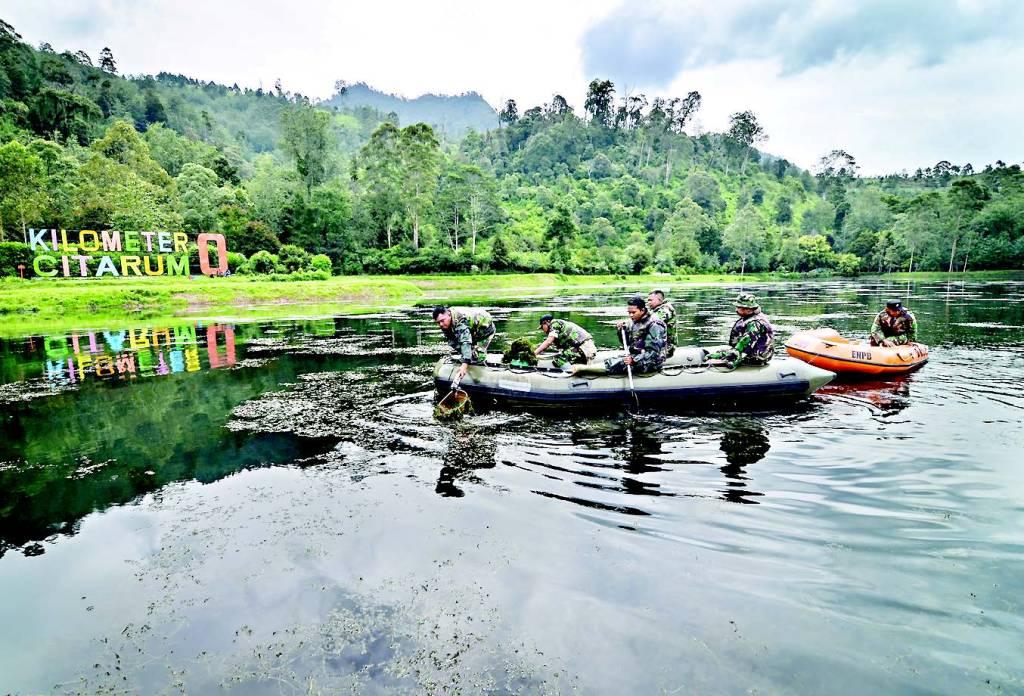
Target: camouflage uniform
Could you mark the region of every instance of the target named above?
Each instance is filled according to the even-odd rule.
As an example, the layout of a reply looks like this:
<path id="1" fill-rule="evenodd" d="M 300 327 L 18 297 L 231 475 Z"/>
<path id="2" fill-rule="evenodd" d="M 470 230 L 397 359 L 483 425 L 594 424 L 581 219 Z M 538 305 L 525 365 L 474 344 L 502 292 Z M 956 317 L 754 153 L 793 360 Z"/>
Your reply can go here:
<path id="1" fill-rule="evenodd" d="M 554 339 L 552 345 L 558 352 L 552 360 L 553 365 L 559 368 L 572 364 L 587 364 L 595 357 L 597 351 L 591 335 L 581 327 L 574 323 L 561 319 L 551 319 L 548 337 Z"/>
<path id="2" fill-rule="evenodd" d="M 762 313 L 753 295 L 749 293 L 741 293 L 735 303 L 736 307 L 755 309 L 755 313 L 741 318 L 735 322 L 730 333 L 729 348 L 708 354 L 706 358 L 724 360 L 731 369 L 743 365 L 764 365 L 774 356 L 774 329 L 767 316 Z"/>
<path id="3" fill-rule="evenodd" d="M 633 358 L 632 371 L 637 374 L 658 371 L 667 357 L 668 348 L 667 343 L 667 328 L 664 321 L 648 312 L 641 321 L 631 323 L 628 336 L 628 345 L 630 354 Z M 611 358 L 604 361 L 606 371 L 610 374 L 623 374 L 627 372 L 624 358 Z"/>
<path id="4" fill-rule="evenodd" d="M 660 319 L 666 324 L 667 332 L 668 356 L 670 357 L 674 352 L 676 345 L 676 313 L 674 307 L 671 303 L 666 301 L 661 304 L 656 308 L 652 308 L 648 307 L 649 312 L 655 317 Z"/>
<path id="5" fill-rule="evenodd" d="M 444 337 L 453 350 L 460 354 L 461 362 L 465 363 L 485 361 L 488 347 L 495 334 L 495 329 L 492 318 L 487 311 L 480 309 L 450 308 L 451 324 L 447 330 L 441 329 Z"/>
<path id="6" fill-rule="evenodd" d="M 872 345 L 881 345 L 882 340 L 888 340 L 898 345 L 916 342 L 917 324 L 915 316 L 905 308 L 901 307 L 897 316 L 892 318 L 884 308 L 875 318 L 871 327 L 870 340 Z"/>

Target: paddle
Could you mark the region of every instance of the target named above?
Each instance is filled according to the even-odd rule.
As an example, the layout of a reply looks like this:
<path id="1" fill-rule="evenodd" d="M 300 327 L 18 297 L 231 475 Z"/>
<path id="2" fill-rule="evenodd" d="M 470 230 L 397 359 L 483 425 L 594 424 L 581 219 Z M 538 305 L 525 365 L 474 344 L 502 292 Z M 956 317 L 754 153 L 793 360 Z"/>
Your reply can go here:
<path id="1" fill-rule="evenodd" d="M 626 366 L 628 381 L 630 388 L 631 395 L 635 405 L 639 407 L 638 399 L 635 392 L 635 388 L 633 380 L 631 365 L 627 362 Z M 628 347 L 625 329 L 622 329 L 621 334 L 624 349 L 626 352 L 626 358 L 630 357 L 630 353 Z"/>

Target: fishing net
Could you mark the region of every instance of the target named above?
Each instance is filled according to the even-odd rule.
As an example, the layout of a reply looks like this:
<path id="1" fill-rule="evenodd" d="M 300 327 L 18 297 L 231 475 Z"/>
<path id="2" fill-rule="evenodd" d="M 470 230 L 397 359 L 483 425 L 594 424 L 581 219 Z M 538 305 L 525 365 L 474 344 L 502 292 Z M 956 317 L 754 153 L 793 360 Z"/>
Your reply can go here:
<path id="1" fill-rule="evenodd" d="M 439 420 L 455 420 L 472 413 L 472 405 L 467 392 L 460 390 L 449 391 L 449 393 L 436 404 L 434 411 L 434 417 Z"/>

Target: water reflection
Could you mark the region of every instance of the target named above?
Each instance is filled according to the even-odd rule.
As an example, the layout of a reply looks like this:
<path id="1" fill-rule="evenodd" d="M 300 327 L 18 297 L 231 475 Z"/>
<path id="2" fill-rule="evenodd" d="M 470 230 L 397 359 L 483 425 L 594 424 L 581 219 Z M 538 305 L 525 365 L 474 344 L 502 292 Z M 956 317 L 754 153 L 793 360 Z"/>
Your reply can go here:
<path id="1" fill-rule="evenodd" d="M 485 469 L 493 469 L 496 465 L 497 442 L 494 433 L 488 428 L 461 421 L 452 428 L 448 445 L 442 454 L 442 464 L 435 489 L 438 494 L 445 497 L 462 497 L 466 492 L 455 483 L 481 484 L 481 480 L 476 472 Z"/>
<path id="2" fill-rule="evenodd" d="M 723 499 L 732 502 L 750 504 L 758 503 L 753 498 L 762 496 L 762 493 L 749 490 L 748 485 L 749 478 L 746 474 L 746 467 L 762 460 L 771 448 L 767 429 L 756 420 L 745 418 L 733 418 L 723 421 L 723 429 L 719 447 L 726 457 L 727 465 L 719 467 L 726 479 L 726 488 L 721 491 Z"/>
<path id="3" fill-rule="evenodd" d="M 842 381 L 828 385 L 821 390 L 821 395 L 830 398 L 864 405 L 881 415 L 886 416 L 896 415 L 911 405 L 911 381 L 915 379 L 915 375 L 901 375 L 886 381 L 864 380 Z"/>

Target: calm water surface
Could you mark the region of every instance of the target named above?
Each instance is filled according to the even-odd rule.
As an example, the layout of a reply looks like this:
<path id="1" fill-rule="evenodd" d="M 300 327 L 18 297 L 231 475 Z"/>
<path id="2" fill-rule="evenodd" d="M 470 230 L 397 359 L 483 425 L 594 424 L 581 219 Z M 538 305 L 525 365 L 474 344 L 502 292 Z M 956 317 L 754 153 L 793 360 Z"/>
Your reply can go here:
<path id="1" fill-rule="evenodd" d="M 808 400 L 785 408 L 590 414 L 484 410 L 456 425 L 433 420 L 432 364 L 446 349 L 424 308 L 369 316 L 266 322 L 180 322 L 0 341 L 0 693 L 384 693 L 1024 693 L 1024 436 L 1024 283 L 904 284 L 834 283 L 756 286 L 781 335 L 823 324 L 863 336 L 884 299 L 900 295 L 917 315 L 933 358 L 920 372 L 894 381 L 830 385 Z M 540 312 L 554 310 L 593 330 L 600 345 L 615 345 L 613 322 L 623 314 L 624 288 L 594 294 L 488 303 L 505 337 L 533 331 Z M 684 287 L 671 293 L 681 317 L 680 343 L 718 344 L 728 331 L 734 287 Z"/>

